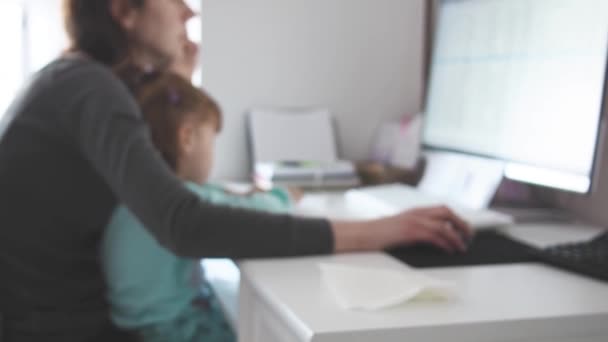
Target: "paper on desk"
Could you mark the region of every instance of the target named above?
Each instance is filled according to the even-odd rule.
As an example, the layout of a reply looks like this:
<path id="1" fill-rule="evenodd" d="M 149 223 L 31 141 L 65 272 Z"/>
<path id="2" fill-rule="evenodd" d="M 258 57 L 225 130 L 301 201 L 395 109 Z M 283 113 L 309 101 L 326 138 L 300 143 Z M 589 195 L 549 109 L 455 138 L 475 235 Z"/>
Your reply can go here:
<path id="1" fill-rule="evenodd" d="M 322 279 L 340 305 L 346 309 L 377 310 L 401 304 L 414 299 L 427 300 L 447 300 L 454 297 L 454 290 L 452 284 L 429 277 L 418 271 L 405 268 L 401 270 L 383 269 L 336 264 L 322 263 L 320 265 Z"/>

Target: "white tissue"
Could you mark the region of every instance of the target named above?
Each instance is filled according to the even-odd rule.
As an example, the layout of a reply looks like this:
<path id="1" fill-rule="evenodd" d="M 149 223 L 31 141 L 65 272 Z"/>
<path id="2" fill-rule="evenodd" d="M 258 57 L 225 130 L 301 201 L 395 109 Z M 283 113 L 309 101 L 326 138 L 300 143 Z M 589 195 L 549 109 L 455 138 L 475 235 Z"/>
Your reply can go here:
<path id="1" fill-rule="evenodd" d="M 447 300 L 454 296 L 453 286 L 446 282 L 431 278 L 418 271 L 406 268 L 398 270 L 363 267 L 348 265 L 321 263 L 320 267 L 323 280 L 339 304 L 346 309 L 377 310 L 401 304 L 414 299 L 435 300 Z"/>

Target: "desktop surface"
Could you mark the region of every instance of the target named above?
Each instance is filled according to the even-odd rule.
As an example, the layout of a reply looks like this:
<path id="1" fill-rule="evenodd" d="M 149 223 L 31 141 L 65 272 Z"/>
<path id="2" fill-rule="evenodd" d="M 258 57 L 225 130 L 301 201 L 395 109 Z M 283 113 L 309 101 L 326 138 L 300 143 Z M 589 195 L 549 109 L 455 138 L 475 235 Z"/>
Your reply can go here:
<path id="1" fill-rule="evenodd" d="M 377 311 L 345 310 L 337 303 L 322 281 L 318 264 L 329 263 L 399 270 L 408 266 L 385 254 L 377 253 L 353 254 L 289 259 L 253 260 L 240 263 L 242 279 L 241 306 L 239 318 L 239 332 L 244 341 L 313 341 L 317 342 L 402 341 L 437 341 L 447 339 L 451 341 L 488 341 L 549 342 L 584 341 L 603 342 L 608 339 L 608 330 L 605 323 L 608 319 L 608 284 L 534 263 L 454 267 L 425 269 L 424 274 L 453 284 L 456 294 L 456 299 L 445 301 L 416 301 Z M 269 338 L 278 331 L 281 337 Z"/>
<path id="2" fill-rule="evenodd" d="M 493 210 L 487 209 L 478 209 L 468 208 L 458 203 L 454 203 L 441 197 L 426 193 L 420 189 L 407 185 L 394 183 L 390 184 L 363 187 L 347 191 L 344 195 L 343 200 L 346 207 L 360 218 L 373 218 L 388 215 L 392 215 L 404 210 L 428 206 L 446 205 L 465 220 L 475 229 L 480 229 L 493 228 L 512 224 L 514 221 L 512 216 Z"/>
<path id="3" fill-rule="evenodd" d="M 320 342 L 405 341 L 414 342 L 440 340 L 459 341 L 526 342 L 608 342 L 608 284 L 588 277 L 584 277 L 539 263 L 531 262 L 451 267 L 427 267 L 422 270 L 425 274 L 454 284 L 457 295 L 452 301 L 424 301 L 405 303 L 389 309 L 377 311 L 346 310 L 340 307 L 322 281 L 319 263 L 332 263 L 399 270 L 409 266 L 385 253 L 355 253 L 349 254 L 281 259 L 247 260 L 239 262 L 240 274 L 240 286 L 234 286 L 233 296 L 239 295 L 238 324 L 239 339 L 243 342 L 284 342 L 309 341 Z M 566 242 L 585 241 L 601 233 L 602 229 L 583 225 L 534 223 L 514 225 L 502 228 L 500 232 L 518 241 L 539 248 Z M 317 193 L 305 196 L 307 214 L 337 214 L 345 218 L 353 212 L 340 193 Z M 491 233 L 478 232 L 483 239 L 492 240 Z M 221 299 L 225 305 L 237 301 Z M 227 295 L 218 291 L 219 296 Z"/>

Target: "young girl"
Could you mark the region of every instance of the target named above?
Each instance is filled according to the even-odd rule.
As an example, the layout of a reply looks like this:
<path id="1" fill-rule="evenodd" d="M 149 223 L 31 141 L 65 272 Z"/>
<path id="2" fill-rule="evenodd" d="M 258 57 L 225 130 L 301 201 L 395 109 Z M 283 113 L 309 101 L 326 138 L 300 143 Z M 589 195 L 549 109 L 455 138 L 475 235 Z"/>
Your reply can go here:
<path id="1" fill-rule="evenodd" d="M 107 279 L 112 319 L 119 327 L 137 331 L 146 342 L 166 341 L 179 342 L 214 342 L 235 341 L 234 335 L 226 323 L 209 287 L 203 281 L 194 279 L 200 267 L 198 260 L 179 258 L 161 246 L 132 213 L 123 205 L 115 210 L 105 234 L 102 246 L 103 264 Z M 278 187 L 266 193 L 255 193 L 248 196 L 230 195 L 218 186 L 206 184 L 211 166 L 214 139 L 222 124 L 220 109 L 213 100 L 202 91 L 193 87 L 189 82 L 174 74 L 167 73 L 137 85 L 133 82 L 132 86 L 150 130 L 152 140 L 162 157 L 191 191 L 210 202 L 275 212 L 286 212 L 292 203 L 288 192 Z"/>

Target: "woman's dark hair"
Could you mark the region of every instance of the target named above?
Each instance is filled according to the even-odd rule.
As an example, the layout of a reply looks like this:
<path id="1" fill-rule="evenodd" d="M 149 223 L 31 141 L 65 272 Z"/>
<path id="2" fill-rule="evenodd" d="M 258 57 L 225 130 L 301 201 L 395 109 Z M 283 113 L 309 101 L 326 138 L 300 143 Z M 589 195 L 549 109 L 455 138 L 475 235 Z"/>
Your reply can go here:
<path id="1" fill-rule="evenodd" d="M 116 65 L 124 61 L 128 56 L 128 39 L 127 34 L 112 16 L 110 8 L 110 4 L 111 0 L 63 0 L 63 7 L 64 23 L 67 34 L 70 41 L 69 51 L 81 51 L 98 61 L 107 65 L 112 66 Z M 134 8 L 139 8 L 143 6 L 146 0 L 124 0 L 125 4 Z"/>

